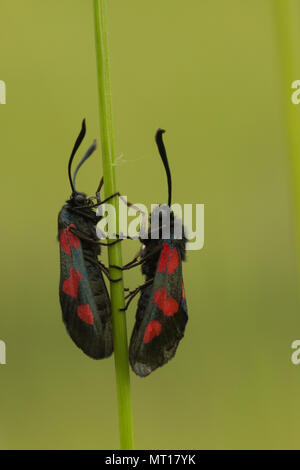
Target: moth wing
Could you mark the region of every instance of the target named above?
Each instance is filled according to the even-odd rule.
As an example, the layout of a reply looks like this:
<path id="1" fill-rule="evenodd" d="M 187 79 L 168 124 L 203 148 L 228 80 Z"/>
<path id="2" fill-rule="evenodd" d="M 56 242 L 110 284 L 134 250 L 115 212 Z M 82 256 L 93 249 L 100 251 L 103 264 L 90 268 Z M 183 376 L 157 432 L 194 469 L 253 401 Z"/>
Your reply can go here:
<path id="1" fill-rule="evenodd" d="M 111 316 L 110 301 L 100 267 L 93 263 L 89 262 L 84 259 L 81 243 L 79 239 L 66 231 L 62 235 L 62 230 L 60 233 L 60 255 L 61 265 L 60 288 L 60 301 L 62 310 L 63 320 L 69 334 L 77 346 L 80 348 L 89 356 L 96 359 L 107 357 L 111 354 L 113 349 L 112 338 L 112 323 Z"/>
<path id="2" fill-rule="evenodd" d="M 179 343 L 184 334 L 186 324 L 188 319 L 187 310 L 182 278 L 182 261 L 178 252 L 179 261 L 175 271 L 169 274 L 167 268 L 161 272 L 157 271 L 152 285 L 143 289 L 138 305 L 135 324 L 130 343 L 129 354 L 131 366 L 135 373 L 141 377 L 146 376 L 159 367 L 165 364 L 174 356 Z M 157 264 L 160 266 L 160 259 Z"/>

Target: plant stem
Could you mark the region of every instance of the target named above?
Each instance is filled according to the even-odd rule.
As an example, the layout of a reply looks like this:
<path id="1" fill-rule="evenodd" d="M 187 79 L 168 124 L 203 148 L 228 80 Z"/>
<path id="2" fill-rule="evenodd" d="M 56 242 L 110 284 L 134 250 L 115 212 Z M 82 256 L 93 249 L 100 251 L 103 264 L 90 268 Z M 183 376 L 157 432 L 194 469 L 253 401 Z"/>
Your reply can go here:
<path id="1" fill-rule="evenodd" d="M 299 41 L 299 14 L 300 14 L 298 1 L 292 0 L 275 0 L 274 5 L 275 21 L 278 39 L 278 48 L 283 89 L 283 108 L 285 112 L 286 130 L 290 156 L 293 181 L 293 189 L 296 213 L 297 237 L 298 259 L 298 272 L 300 275 L 300 105 L 292 104 L 291 97 L 294 91 L 291 86 L 295 80 L 300 80 L 300 65 L 298 49 Z"/>
<path id="2" fill-rule="evenodd" d="M 107 32 L 106 11 L 106 0 L 93 0 L 94 6 L 95 33 L 99 98 L 100 128 L 105 196 L 107 197 L 117 192 L 114 160 L 114 144 L 112 118 L 112 106 Z M 124 297 L 123 280 L 119 282 L 111 282 L 110 285 L 113 326 L 114 352 L 118 403 L 119 417 L 120 443 L 121 449 L 128 450 L 133 450 L 133 429 L 130 390 L 130 383 L 126 321 L 126 314 L 119 309 L 125 306 Z M 121 242 L 108 247 L 109 264 L 122 266 Z M 112 279 L 121 278 L 122 271 L 110 268 L 110 275 Z M 118 234 L 118 197 L 116 196 L 110 202 L 115 206 Z"/>

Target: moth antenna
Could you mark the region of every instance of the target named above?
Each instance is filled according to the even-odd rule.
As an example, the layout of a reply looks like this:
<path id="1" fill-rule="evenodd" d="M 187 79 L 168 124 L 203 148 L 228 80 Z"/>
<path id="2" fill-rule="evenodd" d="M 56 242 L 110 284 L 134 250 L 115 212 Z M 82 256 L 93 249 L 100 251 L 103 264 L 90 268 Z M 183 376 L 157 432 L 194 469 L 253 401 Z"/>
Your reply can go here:
<path id="1" fill-rule="evenodd" d="M 95 139 L 92 144 L 88 149 L 84 156 L 79 163 L 76 168 L 73 175 L 73 185 L 75 192 L 76 190 L 76 186 L 75 184 L 76 178 L 78 171 L 82 165 L 92 154 L 96 149 L 98 147 Z"/>
<path id="2" fill-rule="evenodd" d="M 99 193 L 100 192 L 102 187 L 104 183 L 104 179 L 102 176 L 98 187 L 96 191 L 96 193 Z"/>
<path id="3" fill-rule="evenodd" d="M 172 183 L 170 170 L 167 157 L 166 151 L 163 140 L 162 136 L 165 131 L 164 129 L 158 129 L 155 136 L 156 143 L 163 163 L 165 168 L 167 178 L 168 186 L 168 205 L 170 208 L 171 204 L 172 188 Z"/>
<path id="4" fill-rule="evenodd" d="M 99 203 L 101 202 L 100 193 L 102 187 L 104 183 L 104 180 L 103 175 L 98 186 L 97 191 L 96 189 L 96 194 L 97 202 Z"/>
<path id="5" fill-rule="evenodd" d="M 77 151 L 84 138 L 86 131 L 86 126 L 85 119 L 83 119 L 82 123 L 82 127 L 80 132 L 77 138 L 75 143 L 69 160 L 68 167 L 68 172 L 69 180 L 72 191 L 73 192 L 75 192 L 75 189 L 73 183 L 71 174 L 71 170 L 72 162 Z"/>

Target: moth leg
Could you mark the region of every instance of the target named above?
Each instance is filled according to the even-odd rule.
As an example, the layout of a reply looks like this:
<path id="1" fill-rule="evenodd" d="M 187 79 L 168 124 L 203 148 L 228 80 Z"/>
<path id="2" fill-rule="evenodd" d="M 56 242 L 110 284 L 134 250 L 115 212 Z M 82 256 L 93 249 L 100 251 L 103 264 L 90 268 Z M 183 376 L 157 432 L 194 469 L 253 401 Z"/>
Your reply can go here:
<path id="1" fill-rule="evenodd" d="M 110 267 L 118 269 L 124 271 L 124 270 L 128 270 L 135 267 L 140 265 L 144 263 L 145 260 L 144 259 L 137 262 L 136 263 L 135 259 L 130 262 L 122 267 L 121 266 L 113 265 L 109 265 Z"/>
<path id="2" fill-rule="evenodd" d="M 74 229 L 72 228 L 68 230 L 79 238 L 83 240 L 84 240 L 88 241 L 92 243 L 98 244 L 98 241 L 91 238 L 87 236 L 82 232 L 77 229 Z"/>
<path id="3" fill-rule="evenodd" d="M 141 290 L 149 285 L 153 282 L 154 278 L 147 280 L 145 283 L 139 286 L 132 291 L 128 292 L 130 293 L 124 298 L 126 299 L 130 297 L 132 295 L 136 295 L 136 293 L 137 293 Z"/>
<path id="4" fill-rule="evenodd" d="M 137 292 L 133 295 L 131 295 L 131 296 L 126 304 L 124 308 L 119 309 L 120 311 L 124 311 L 125 312 L 128 308 L 130 304 L 133 299 L 137 294 L 139 292 Z"/>
<path id="5" fill-rule="evenodd" d="M 100 184 L 96 192 L 96 195 L 97 203 L 80 206 L 80 208 L 94 208 L 99 206 L 103 204 L 109 200 L 117 196 L 119 197 L 125 202 L 119 192 L 116 192 L 106 198 L 102 201 L 100 199 L 100 192 L 99 190 Z M 134 205 L 128 202 L 127 202 L 127 205 Z M 91 203 L 91 197 L 89 200 L 90 200 Z"/>
<path id="6" fill-rule="evenodd" d="M 111 246 L 117 243 L 122 241 L 124 239 L 118 239 L 112 242 L 106 242 L 108 243 L 101 242 L 99 242 L 97 243 L 103 246 Z"/>
<path id="7" fill-rule="evenodd" d="M 127 235 L 126 237 L 121 236 L 118 234 L 114 234 L 116 233 L 112 234 L 117 237 L 117 238 L 121 240 L 125 239 L 124 240 L 126 239 L 135 240 L 139 239 L 138 235 L 137 237 L 131 237 Z"/>
<path id="8" fill-rule="evenodd" d="M 103 246 L 110 246 L 120 242 L 124 239 L 120 238 L 118 238 L 118 239 L 112 242 L 106 242 L 108 243 L 100 242 L 100 240 L 95 240 L 89 237 L 88 237 L 83 233 L 76 229 L 75 231 L 72 227 L 70 230 L 70 232 L 79 237 L 80 239 L 88 241 L 91 243 L 97 244 Z"/>
<path id="9" fill-rule="evenodd" d="M 106 276 L 110 282 L 118 282 L 123 278 L 113 279 L 110 277 L 108 268 L 102 263 L 98 260 L 97 261 L 91 257 L 87 256 L 85 256 L 85 259 L 97 266 L 101 269 L 101 270 Z"/>
<path id="10" fill-rule="evenodd" d="M 94 243 L 97 243 L 99 245 L 108 247 L 113 245 L 122 241 L 122 239 L 118 239 L 112 242 L 106 242 L 94 241 Z"/>
<path id="11" fill-rule="evenodd" d="M 126 264 L 122 267 L 114 265 L 112 265 L 110 266 L 120 270 L 127 270 L 131 268 L 131 267 L 135 267 L 135 262 L 136 264 L 138 259 L 141 255 L 141 253 L 142 249 L 140 249 L 131 261 Z M 144 259 L 140 261 L 139 264 L 142 264 L 143 261 L 144 263 Z"/>
<path id="12" fill-rule="evenodd" d="M 118 282 L 122 280 L 122 278 L 112 279 L 109 274 L 109 273 L 106 272 L 101 265 L 100 263 L 100 268 L 105 275 L 106 275 L 107 279 L 111 282 Z"/>
<path id="13" fill-rule="evenodd" d="M 120 270 L 128 270 L 135 267 L 140 265 L 144 263 L 147 259 L 151 257 L 156 253 L 162 249 L 160 248 L 162 247 L 158 246 L 145 256 L 139 261 L 137 261 L 140 256 L 140 252 L 133 258 L 134 259 L 122 267 L 114 265 L 110 265 L 110 267 L 113 267 Z"/>
<path id="14" fill-rule="evenodd" d="M 119 192 L 117 192 L 107 198 L 102 201 L 100 199 L 100 192 L 104 183 L 104 178 L 102 177 L 100 181 L 99 185 L 96 191 L 97 206 L 98 206 L 106 202 L 112 198 L 116 196 L 117 196 L 125 202 L 123 198 Z M 133 204 L 128 201 L 126 201 L 126 205 L 129 207 L 133 206 Z M 128 238 L 130 238 L 129 236 Z"/>
<path id="15" fill-rule="evenodd" d="M 128 308 L 130 304 L 133 299 L 142 289 L 146 287 L 153 282 L 154 279 L 151 279 L 147 281 L 142 285 L 138 287 L 129 293 L 125 298 L 126 300 L 127 298 L 129 299 L 124 308 L 118 310 L 122 311 L 126 311 Z"/>
<path id="16" fill-rule="evenodd" d="M 96 194 L 97 200 L 98 202 L 87 207 L 97 207 L 105 203 L 109 200 L 117 196 L 122 200 L 124 204 L 125 204 L 129 207 L 133 207 L 134 208 L 143 215 L 145 221 L 146 214 L 139 208 L 130 202 L 124 199 L 120 192 L 116 192 L 103 200 L 104 201 L 100 201 L 100 196 L 98 191 Z M 143 226 L 145 222 L 143 220 L 142 224 Z M 130 237 L 125 237 L 130 239 L 132 238 Z"/>
<path id="17" fill-rule="evenodd" d="M 88 198 L 89 204 L 82 205 L 75 208 L 73 206 L 72 210 L 77 212 L 77 208 L 81 214 L 81 209 L 92 208 L 98 207 L 111 199 L 117 196 L 125 203 L 125 202 L 120 192 L 116 192 L 106 198 L 102 201 L 100 199 L 100 194 L 101 186 L 100 185 L 103 180 L 103 177 L 100 182 L 99 186 L 96 192 L 96 196 L 94 196 L 90 198 Z M 134 205 L 128 201 L 126 201 L 126 206 L 130 207 Z M 93 204 L 91 204 L 92 200 L 93 199 L 97 198 L 97 203 Z"/>
<path id="18" fill-rule="evenodd" d="M 122 278 L 112 279 L 110 276 L 108 268 L 102 263 L 98 260 L 98 261 L 100 268 L 107 277 L 110 282 L 118 282 L 122 280 Z"/>
<path id="19" fill-rule="evenodd" d="M 120 235 L 114 234 L 117 238 L 118 239 L 112 242 L 102 242 L 99 240 L 95 240 L 91 238 L 86 236 L 85 234 L 81 232 L 77 229 L 70 229 L 70 232 L 82 239 L 88 241 L 92 243 L 98 244 L 102 246 L 111 246 L 124 240 L 127 238 L 129 238 L 131 237 L 121 238 L 118 236 Z"/>
<path id="20" fill-rule="evenodd" d="M 97 207 L 105 203 L 111 199 L 117 196 L 129 207 L 131 207 L 135 205 L 129 202 L 130 201 L 125 201 L 120 193 L 121 192 L 116 192 L 114 193 L 103 200 L 95 204 L 88 206 L 89 207 Z M 99 194 L 99 191 L 98 192 Z"/>

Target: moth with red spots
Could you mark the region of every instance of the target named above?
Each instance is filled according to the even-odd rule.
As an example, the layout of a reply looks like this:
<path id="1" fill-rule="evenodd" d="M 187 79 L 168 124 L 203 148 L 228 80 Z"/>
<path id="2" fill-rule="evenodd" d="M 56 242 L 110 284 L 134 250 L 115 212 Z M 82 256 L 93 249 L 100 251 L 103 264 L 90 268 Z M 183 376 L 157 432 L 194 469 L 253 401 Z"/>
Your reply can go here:
<path id="1" fill-rule="evenodd" d="M 185 327 L 188 319 L 186 302 L 183 284 L 182 269 L 182 263 L 185 259 L 185 252 L 186 240 L 184 236 L 184 230 L 181 220 L 176 217 L 171 209 L 171 175 L 162 136 L 165 131 L 160 128 L 156 134 L 156 141 L 160 155 L 164 164 L 168 182 L 168 205 L 160 205 L 152 213 L 150 217 L 150 225 L 147 236 L 140 236 L 142 247 L 137 257 L 121 269 L 129 269 L 140 264 L 142 265 L 142 272 L 146 277 L 146 282 L 129 294 L 126 309 L 136 293 L 141 292 L 137 307 L 136 320 L 130 342 L 129 353 L 130 364 L 134 372 L 139 376 L 143 377 L 148 375 L 159 367 L 164 365 L 174 356 L 179 343 L 184 335 Z M 165 234 L 168 230 L 164 219 L 169 223 L 169 233 Z M 154 220 L 158 222 L 154 228 Z M 176 238 L 178 232 L 181 236 Z"/>
<path id="2" fill-rule="evenodd" d="M 100 190 L 103 182 L 102 178 L 97 191 L 97 204 L 93 203 L 93 198 L 89 198 L 83 193 L 77 191 L 75 185 L 76 176 L 79 169 L 96 148 L 95 141 L 78 165 L 72 179 L 71 172 L 71 167 L 74 156 L 84 137 L 86 132 L 85 120 L 84 120 L 69 160 L 68 169 L 69 179 L 72 191 L 71 197 L 62 208 L 58 217 L 58 237 L 60 245 L 60 279 L 59 294 L 63 320 L 67 330 L 74 343 L 90 357 L 96 359 L 106 358 L 112 354 L 113 350 L 112 323 L 111 304 L 102 273 L 108 275 L 108 270 L 98 259 L 101 243 L 96 235 L 96 225 L 101 217 L 96 214 L 94 207 L 106 201 L 100 202 Z"/>

